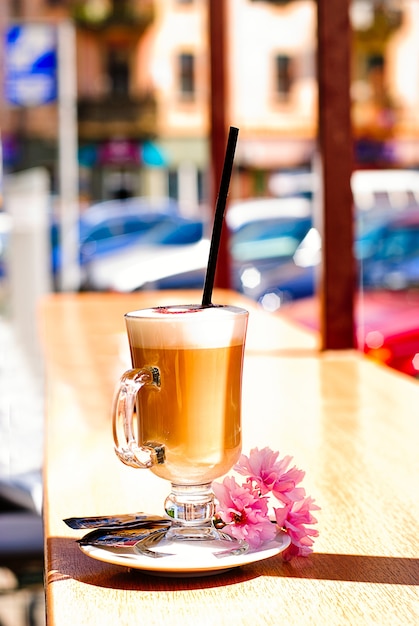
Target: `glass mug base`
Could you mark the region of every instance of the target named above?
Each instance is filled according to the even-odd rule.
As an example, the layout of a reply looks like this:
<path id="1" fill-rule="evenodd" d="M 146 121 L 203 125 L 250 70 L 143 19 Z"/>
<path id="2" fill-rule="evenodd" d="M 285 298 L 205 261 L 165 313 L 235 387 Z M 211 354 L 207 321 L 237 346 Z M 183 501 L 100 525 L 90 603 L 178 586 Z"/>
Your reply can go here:
<path id="1" fill-rule="evenodd" d="M 249 546 L 245 541 L 236 539 L 214 528 L 195 529 L 176 528 L 172 527 L 168 530 L 159 530 L 151 533 L 136 543 L 133 550 L 144 557 L 157 558 L 176 556 L 182 556 L 186 563 L 192 552 L 201 551 L 210 552 L 215 558 L 220 559 L 224 557 L 244 555 L 248 550 Z"/>
<path id="2" fill-rule="evenodd" d="M 135 545 L 135 551 L 144 556 L 155 558 L 184 554 L 186 558 L 190 549 L 208 550 L 217 558 L 244 554 L 250 546 L 244 541 L 238 540 L 219 530 L 213 524 L 214 506 L 214 497 L 210 483 L 199 485 L 178 485 L 172 484 L 172 490 L 165 502 L 166 513 L 172 520 L 171 528 L 154 531 Z"/>
<path id="3" fill-rule="evenodd" d="M 154 558 L 177 556 L 182 556 L 186 563 L 192 552 L 196 555 L 196 551 L 210 553 L 217 559 L 244 554 L 248 551 L 249 547 L 246 541 L 236 539 L 220 531 L 213 527 L 201 528 L 194 527 L 193 529 L 172 526 L 169 530 L 165 529 L 154 531 L 136 543 L 134 547 L 134 551 L 143 556 Z"/>

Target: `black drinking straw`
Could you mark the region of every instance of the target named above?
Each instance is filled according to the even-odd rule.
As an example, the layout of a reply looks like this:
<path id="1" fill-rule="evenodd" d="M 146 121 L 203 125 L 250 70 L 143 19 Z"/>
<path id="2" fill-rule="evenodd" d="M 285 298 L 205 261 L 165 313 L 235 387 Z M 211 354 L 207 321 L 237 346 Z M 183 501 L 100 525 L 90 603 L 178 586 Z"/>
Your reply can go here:
<path id="1" fill-rule="evenodd" d="M 226 149 L 222 174 L 216 205 L 208 262 L 205 280 L 202 302 L 202 306 L 211 306 L 212 302 L 212 292 L 214 283 L 216 267 L 225 209 L 229 187 L 238 135 L 239 129 L 234 127 L 230 127 Z"/>

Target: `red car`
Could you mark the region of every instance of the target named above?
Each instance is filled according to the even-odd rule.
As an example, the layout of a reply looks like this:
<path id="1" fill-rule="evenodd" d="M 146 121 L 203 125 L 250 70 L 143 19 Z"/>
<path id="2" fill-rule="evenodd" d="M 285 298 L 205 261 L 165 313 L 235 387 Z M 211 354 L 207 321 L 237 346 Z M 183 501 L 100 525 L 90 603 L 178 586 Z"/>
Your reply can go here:
<path id="1" fill-rule="evenodd" d="M 358 294 L 356 298 L 356 334 L 359 348 L 371 357 L 399 371 L 419 379 L 419 291 L 367 291 Z M 319 300 L 314 297 L 294 301 L 281 307 L 280 314 L 311 328 L 317 330 L 319 326 Z"/>

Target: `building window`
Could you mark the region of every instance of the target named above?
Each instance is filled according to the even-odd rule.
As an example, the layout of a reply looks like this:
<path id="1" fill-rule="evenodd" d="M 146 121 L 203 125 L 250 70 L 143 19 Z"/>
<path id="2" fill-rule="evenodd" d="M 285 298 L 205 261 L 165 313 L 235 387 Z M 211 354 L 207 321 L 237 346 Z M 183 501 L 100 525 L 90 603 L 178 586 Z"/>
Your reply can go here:
<path id="1" fill-rule="evenodd" d="M 204 202 L 206 196 L 205 181 L 205 177 L 203 171 L 198 169 L 197 172 L 197 185 L 198 197 L 198 201 L 200 204 Z"/>
<path id="2" fill-rule="evenodd" d="M 110 49 L 108 53 L 107 66 L 107 71 L 109 83 L 109 91 L 112 96 L 127 96 L 129 93 L 129 63 L 127 51 L 123 49 Z"/>
<path id="3" fill-rule="evenodd" d="M 22 13 L 22 0 L 12 0 L 10 8 L 10 14 L 15 17 L 20 17 Z"/>
<path id="4" fill-rule="evenodd" d="M 179 82 L 179 89 L 182 96 L 191 99 L 194 97 L 195 91 L 195 58 L 193 54 L 187 53 L 181 53 L 178 58 Z"/>
<path id="5" fill-rule="evenodd" d="M 374 54 L 372 54 L 368 56 L 366 61 L 367 67 L 367 72 L 369 72 L 373 70 L 378 69 L 382 71 L 384 67 L 384 58 L 382 54 L 378 53 Z"/>
<path id="6" fill-rule="evenodd" d="M 275 57 L 275 68 L 274 84 L 275 94 L 282 99 L 288 99 L 290 93 L 292 81 L 291 66 L 291 57 L 281 54 Z"/>
<path id="7" fill-rule="evenodd" d="M 386 85 L 385 76 L 386 69 L 384 56 L 379 53 L 374 53 L 367 56 L 366 61 L 366 81 L 369 89 L 370 99 L 376 106 L 383 110 L 390 110 L 392 107 L 391 99 Z"/>
<path id="8" fill-rule="evenodd" d="M 169 197 L 174 199 L 177 200 L 178 198 L 178 175 L 177 170 L 169 170 L 168 173 L 168 193 Z"/>
<path id="9" fill-rule="evenodd" d="M 181 194 L 180 192 L 179 173 L 178 169 L 170 169 L 167 174 L 168 188 L 168 193 L 169 197 L 178 200 Z M 196 194 L 197 196 L 195 200 L 197 205 L 202 204 L 206 197 L 206 191 L 205 184 L 206 182 L 204 174 L 202 170 L 197 169 L 195 174 L 196 176 Z"/>

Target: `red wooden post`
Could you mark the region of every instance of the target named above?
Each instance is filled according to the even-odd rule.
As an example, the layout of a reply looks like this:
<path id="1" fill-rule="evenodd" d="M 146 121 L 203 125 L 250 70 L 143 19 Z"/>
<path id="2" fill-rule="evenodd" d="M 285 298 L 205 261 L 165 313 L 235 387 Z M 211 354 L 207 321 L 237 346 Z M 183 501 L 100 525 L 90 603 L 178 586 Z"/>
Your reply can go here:
<path id="1" fill-rule="evenodd" d="M 211 208 L 215 211 L 216 200 L 222 172 L 229 126 L 234 125 L 228 118 L 228 106 L 227 47 L 226 42 L 228 27 L 228 4 L 223 0 L 208 0 L 209 33 L 210 47 L 210 85 L 211 89 L 210 104 L 210 197 Z M 230 256 L 228 246 L 228 234 L 227 229 L 224 225 L 220 244 L 214 285 L 223 288 L 229 288 L 231 284 Z"/>
<path id="2" fill-rule="evenodd" d="M 354 314 L 355 262 L 353 256 L 353 201 L 350 184 L 353 162 L 353 143 L 350 116 L 350 53 L 351 47 L 349 13 L 349 0 L 318 0 L 318 41 L 319 141 L 323 206 L 322 223 L 322 237 L 323 253 L 320 284 L 322 349 L 340 349 L 355 347 Z"/>

